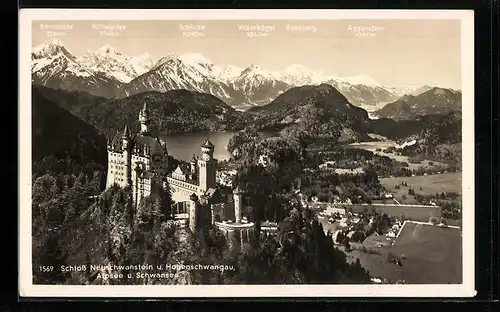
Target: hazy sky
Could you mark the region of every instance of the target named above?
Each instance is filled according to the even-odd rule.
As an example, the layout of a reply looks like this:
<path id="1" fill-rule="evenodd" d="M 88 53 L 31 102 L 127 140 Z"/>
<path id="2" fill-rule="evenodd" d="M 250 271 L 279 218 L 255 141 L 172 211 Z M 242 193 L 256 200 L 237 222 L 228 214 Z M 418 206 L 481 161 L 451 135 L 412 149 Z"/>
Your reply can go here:
<path id="1" fill-rule="evenodd" d="M 77 57 L 89 50 L 95 50 L 107 44 L 129 55 L 138 55 L 148 52 L 156 60 L 171 53 L 197 52 L 204 55 L 217 65 L 229 64 L 242 67 L 254 63 L 270 70 L 280 70 L 291 64 L 299 64 L 326 74 L 344 77 L 366 75 L 385 85 L 391 86 L 422 85 L 426 84 L 461 89 L 461 33 L 459 20 L 358 20 L 288 21 L 284 20 L 268 21 L 237 21 L 231 20 L 171 21 L 69 21 L 46 21 L 33 23 L 33 46 L 56 39 L 60 41 Z M 271 29 L 253 31 L 267 34 L 267 37 L 249 37 L 248 32 L 239 28 L 243 25 L 265 25 Z M 195 37 L 186 35 L 180 29 L 180 25 L 196 25 L 203 28 Z M 103 25 L 118 26 L 114 31 L 103 31 Z M 301 31 L 291 29 L 295 26 L 303 27 Z"/>

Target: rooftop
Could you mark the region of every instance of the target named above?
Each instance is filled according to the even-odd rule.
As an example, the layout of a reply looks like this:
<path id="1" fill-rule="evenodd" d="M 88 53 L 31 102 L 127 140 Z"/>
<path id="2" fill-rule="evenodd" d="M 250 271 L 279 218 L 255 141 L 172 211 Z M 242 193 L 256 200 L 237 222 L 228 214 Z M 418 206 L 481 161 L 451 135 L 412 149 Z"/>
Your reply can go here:
<path id="1" fill-rule="evenodd" d="M 214 146 L 213 143 L 211 143 L 208 137 L 207 138 L 203 144 L 202 143 L 202 147 L 211 148 L 215 147 Z"/>
<path id="2" fill-rule="evenodd" d="M 135 135 L 131 135 L 128 126 L 125 126 L 124 130 L 120 132 L 117 132 L 113 138 L 108 144 L 110 144 L 113 150 L 119 152 L 123 151 L 123 138 L 128 136 L 129 140 L 130 148 L 135 151 L 137 148 L 142 154 L 146 148 L 150 154 L 154 154 L 159 151 L 162 153 L 166 152 L 165 148 L 160 142 L 159 138 L 140 134 Z"/>

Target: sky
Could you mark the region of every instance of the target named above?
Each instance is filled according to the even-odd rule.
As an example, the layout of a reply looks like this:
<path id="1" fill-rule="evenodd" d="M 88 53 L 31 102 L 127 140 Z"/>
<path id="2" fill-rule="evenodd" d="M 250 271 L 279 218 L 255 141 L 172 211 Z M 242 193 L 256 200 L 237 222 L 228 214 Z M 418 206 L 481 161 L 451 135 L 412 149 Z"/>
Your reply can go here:
<path id="1" fill-rule="evenodd" d="M 155 61 L 168 54 L 191 52 L 202 54 L 215 64 L 245 67 L 251 64 L 259 65 L 272 71 L 281 70 L 292 64 L 298 64 L 327 75 L 343 77 L 366 75 L 386 86 L 407 86 L 430 85 L 461 89 L 461 37 L 460 20 L 343 20 L 263 20 L 213 20 L 189 21 L 185 20 L 139 21 L 33 21 L 32 42 L 34 46 L 53 40 L 60 40 L 77 58 L 87 51 L 94 51 L 104 45 L 109 45 L 117 50 L 133 56 L 149 53 Z M 249 34 L 245 26 L 260 25 L 266 29 L 251 29 Z M 186 28 L 196 29 L 190 32 Z"/>

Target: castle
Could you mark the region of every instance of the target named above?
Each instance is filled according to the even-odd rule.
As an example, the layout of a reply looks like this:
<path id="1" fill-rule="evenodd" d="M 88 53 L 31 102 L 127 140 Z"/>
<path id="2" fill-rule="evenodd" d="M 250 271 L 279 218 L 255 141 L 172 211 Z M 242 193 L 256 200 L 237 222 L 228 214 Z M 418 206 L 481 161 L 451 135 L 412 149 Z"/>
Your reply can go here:
<path id="1" fill-rule="evenodd" d="M 121 187 L 132 187 L 134 203 L 139 203 L 141 199 L 150 195 L 152 187 L 154 183 L 162 183 L 162 178 L 167 174 L 168 162 L 168 156 L 166 144 L 160 142 L 159 138 L 151 135 L 149 114 L 146 103 L 139 114 L 140 132 L 134 135 L 132 135 L 127 124 L 122 133 L 117 133 L 111 141 L 108 141 L 108 168 L 106 182 L 106 189 L 116 184 Z"/>
<path id="2" fill-rule="evenodd" d="M 174 203 L 174 214 L 188 221 L 190 230 L 194 231 L 200 226 L 209 222 L 220 228 L 228 236 L 233 233 L 242 242 L 248 240 L 252 236 L 254 225 L 242 219 L 243 193 L 239 188 L 234 189 L 232 198 L 228 198 L 218 190 L 216 179 L 218 161 L 214 157 L 214 151 L 215 147 L 208 138 L 201 146 L 201 157 L 194 155 L 187 169 L 179 166 L 172 172 L 168 174 L 168 154 L 166 142 L 162 142 L 159 137 L 152 134 L 150 116 L 146 102 L 139 114 L 140 132 L 133 135 L 126 124 L 122 133 L 118 132 L 108 143 L 108 168 L 106 182 L 106 188 L 116 185 L 124 188 L 131 187 L 134 204 L 138 205 L 142 199 L 150 195 L 152 188 L 156 185 L 163 187 L 169 186 Z"/>

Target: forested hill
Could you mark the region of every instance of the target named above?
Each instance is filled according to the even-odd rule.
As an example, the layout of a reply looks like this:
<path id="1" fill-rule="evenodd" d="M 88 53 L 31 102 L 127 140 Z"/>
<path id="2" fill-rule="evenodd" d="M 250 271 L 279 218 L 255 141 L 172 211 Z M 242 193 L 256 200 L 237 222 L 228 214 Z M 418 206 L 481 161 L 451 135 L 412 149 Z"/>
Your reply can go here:
<path id="1" fill-rule="evenodd" d="M 459 91 L 435 87 L 425 92 L 415 96 L 411 95 L 406 95 L 394 102 L 386 105 L 374 114 L 381 118 L 388 118 L 396 120 L 409 120 L 414 119 L 419 116 L 431 115 L 445 115 L 449 113 L 457 112 L 460 113 L 462 109 L 462 93 Z"/>
<path id="2" fill-rule="evenodd" d="M 102 134 L 110 136 L 123 129 L 126 122 L 135 132 L 139 129 L 138 116 L 140 110 L 146 102 L 150 111 L 153 130 L 159 133 L 171 133 L 205 131 L 213 131 L 236 130 L 242 129 L 249 120 L 246 113 L 236 111 L 213 95 L 185 90 L 174 90 L 163 93 L 154 91 L 137 94 L 126 98 L 110 100 L 94 96 L 84 92 L 57 90 L 36 86 L 38 90 L 48 98 L 84 121 L 94 126 Z"/>
<path id="3" fill-rule="evenodd" d="M 431 115 L 419 116 L 411 120 L 396 120 L 384 118 L 372 120 L 370 122 L 370 132 L 375 133 L 394 140 L 410 140 L 413 138 L 417 139 L 427 137 L 437 142 L 444 143 L 449 141 L 460 142 L 461 140 L 461 134 L 462 118 L 460 113 L 450 113 L 445 115 L 441 115 L 435 114 Z"/>
<path id="4" fill-rule="evenodd" d="M 331 141 L 338 140 L 345 143 L 365 139 L 369 121 L 368 114 L 365 110 L 353 105 L 336 89 L 330 85 L 324 84 L 316 86 L 307 86 L 297 87 L 290 89 L 279 96 L 273 101 L 267 105 L 253 108 L 248 111 L 256 116 L 254 127 L 258 129 L 277 129 L 281 130 L 290 129 L 298 130 L 305 133 L 314 138 L 321 138 Z"/>
<path id="5" fill-rule="evenodd" d="M 103 136 L 98 133 L 95 128 L 71 114 L 71 113 L 49 100 L 36 88 L 36 87 L 32 89 L 32 155 L 34 163 L 42 161 L 48 157 L 59 159 L 70 160 L 76 164 L 85 165 L 89 163 L 96 163 L 104 166 L 106 162 L 106 142 Z"/>
<path id="6" fill-rule="evenodd" d="M 84 115 L 85 111 L 93 107 L 98 106 L 109 100 L 108 98 L 96 96 L 86 92 L 82 91 L 78 91 L 59 89 L 54 89 L 47 87 L 39 85 L 34 85 L 33 88 L 43 95 L 47 99 L 55 103 L 59 106 L 69 111 L 76 116 L 80 117 L 81 120 Z"/>

